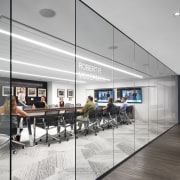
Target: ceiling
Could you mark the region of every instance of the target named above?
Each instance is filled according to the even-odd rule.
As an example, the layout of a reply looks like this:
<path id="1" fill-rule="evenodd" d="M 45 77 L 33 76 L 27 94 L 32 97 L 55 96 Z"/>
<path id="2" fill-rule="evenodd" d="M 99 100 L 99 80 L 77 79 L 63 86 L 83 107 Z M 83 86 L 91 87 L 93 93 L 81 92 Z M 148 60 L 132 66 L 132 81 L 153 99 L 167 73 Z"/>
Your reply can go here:
<path id="1" fill-rule="evenodd" d="M 180 16 L 175 18 L 172 14 L 180 9 L 180 0 L 155 0 L 157 1 L 149 0 L 89 0 L 81 0 L 84 2 L 101 15 L 110 22 L 144 48 L 169 67 L 178 74 L 180 74 Z"/>
<path id="2" fill-rule="evenodd" d="M 75 75 L 74 71 L 76 66 L 77 73 L 81 72 L 82 74 L 77 76 L 77 83 L 92 83 L 117 82 L 125 80 L 134 80 L 138 78 L 126 73 L 119 72 L 122 70 L 136 74 L 145 78 L 156 76 L 170 75 L 172 72 L 153 57 L 148 58 L 147 53 L 137 45 L 132 42 L 120 32 L 114 29 L 105 21 L 80 3 L 77 4 L 78 11 L 77 12 L 76 38 L 78 47 L 77 46 L 76 53 L 80 56 L 77 56 L 75 65 L 75 56 L 74 58 L 75 48 L 74 44 L 75 42 L 75 7 L 73 1 L 60 0 L 38 0 L 40 1 L 33 0 L 29 1 L 19 0 L 13 0 L 12 14 L 14 19 L 12 30 L 14 34 L 19 35 L 24 38 L 36 41 L 37 42 L 31 42 L 13 36 L 12 41 L 12 57 L 13 61 L 12 68 L 14 78 L 48 81 L 59 81 L 62 83 L 70 83 L 74 84 Z M 0 76 L 9 76 L 9 73 L 1 71 L 3 69 L 9 71 L 9 36 L 2 33 L 0 34 Z M 0 0 L 0 14 L 3 15 L 0 19 L 0 30 L 2 29 L 8 32 L 9 30 L 9 20 L 4 17 L 9 17 L 9 5 L 7 0 Z M 55 10 L 56 14 L 53 18 L 45 18 L 40 15 L 39 11 L 44 8 L 50 8 Z M 118 49 L 111 49 L 112 45 L 117 45 Z M 83 63 L 86 68 L 82 69 L 79 63 Z M 136 52 L 134 63 L 134 47 Z M 62 54 L 61 49 L 66 52 Z M 113 32 L 115 37 L 113 41 Z M 116 70 L 114 72 L 113 70 L 115 66 Z M 113 58 L 116 62 L 112 62 Z M 98 73 L 96 70 L 100 68 Z"/>

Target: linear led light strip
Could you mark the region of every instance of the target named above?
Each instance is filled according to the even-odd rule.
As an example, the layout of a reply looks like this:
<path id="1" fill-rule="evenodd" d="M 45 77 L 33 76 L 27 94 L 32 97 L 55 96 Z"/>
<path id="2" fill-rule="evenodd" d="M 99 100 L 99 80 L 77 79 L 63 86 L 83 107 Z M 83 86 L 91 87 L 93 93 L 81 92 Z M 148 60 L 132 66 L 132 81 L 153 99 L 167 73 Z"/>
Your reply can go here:
<path id="1" fill-rule="evenodd" d="M 27 76 L 36 77 L 40 77 L 49 79 L 58 80 L 64 81 L 75 82 L 75 81 L 75 80 L 66 79 L 54 77 L 45 76 L 36 74 L 25 73 L 19 72 L 14 72 L 13 70 L 12 74 L 24 75 Z M 10 73 L 10 71 L 2 70 L 0 70 L 0 72 L 6 73 Z M 76 82 L 81 83 L 85 83 L 85 81 L 77 81 Z"/>
<path id="2" fill-rule="evenodd" d="M 76 75 L 75 74 L 75 73 L 70 71 L 67 71 L 55 68 L 43 66 L 41 65 L 33 64 L 20 61 L 12 59 L 12 62 L 18 64 L 29 66 L 31 66 L 37 68 L 45 69 L 55 71 L 67 73 Z M 97 77 L 93 76 L 91 78 L 91 76 L 87 74 L 83 74 L 83 76 L 93 79 L 106 81 L 110 81 L 110 79 L 105 78 L 101 77 Z M 10 60 L 5 58 L 1 58 L 0 56 L 0 59 L 1 61 L 10 62 Z M 80 75 L 80 73 L 76 73 L 78 75 Z"/>
<path id="3" fill-rule="evenodd" d="M 63 54 L 69 55 L 69 56 L 78 58 L 82 60 L 86 61 L 102 66 L 113 70 L 127 74 L 138 78 L 143 78 L 143 77 L 134 73 L 129 72 L 125 70 L 114 67 L 113 66 L 102 63 L 95 60 L 84 57 L 77 54 L 76 55 L 73 53 L 60 49 L 56 47 L 51 46 L 47 44 L 40 42 L 24 37 L 17 34 L 11 33 L 12 37 L 28 42 L 45 48 L 50 49 L 54 51 L 59 52 Z M 10 35 L 10 33 L 1 29 L 0 28 L 0 33 L 7 35 Z"/>

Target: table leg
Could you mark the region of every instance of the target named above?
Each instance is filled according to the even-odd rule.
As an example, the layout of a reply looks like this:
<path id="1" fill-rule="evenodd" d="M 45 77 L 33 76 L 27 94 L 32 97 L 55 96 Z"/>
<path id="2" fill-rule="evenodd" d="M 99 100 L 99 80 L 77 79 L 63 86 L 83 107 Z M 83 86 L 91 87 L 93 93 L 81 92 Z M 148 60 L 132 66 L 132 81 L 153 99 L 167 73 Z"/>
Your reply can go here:
<path id="1" fill-rule="evenodd" d="M 34 117 L 34 125 L 33 123 L 34 129 L 34 143 L 35 145 L 36 137 L 36 117 Z"/>

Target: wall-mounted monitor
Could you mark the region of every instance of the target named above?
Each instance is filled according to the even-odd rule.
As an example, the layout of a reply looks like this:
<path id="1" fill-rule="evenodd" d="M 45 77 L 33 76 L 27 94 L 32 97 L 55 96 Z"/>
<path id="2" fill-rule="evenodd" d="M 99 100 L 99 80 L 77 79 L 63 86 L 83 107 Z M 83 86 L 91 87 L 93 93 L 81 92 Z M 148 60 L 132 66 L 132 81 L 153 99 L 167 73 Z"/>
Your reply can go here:
<path id="1" fill-rule="evenodd" d="M 142 103 L 142 88 L 138 87 L 133 87 L 135 88 L 118 88 L 117 91 L 117 101 L 120 102 L 122 97 L 126 97 L 127 98 L 126 102 L 131 103 Z"/>
<path id="2" fill-rule="evenodd" d="M 108 97 L 110 97 L 114 99 L 114 90 L 112 89 L 96 89 L 98 90 L 94 90 L 94 101 L 100 103 L 107 103 L 108 101 Z"/>

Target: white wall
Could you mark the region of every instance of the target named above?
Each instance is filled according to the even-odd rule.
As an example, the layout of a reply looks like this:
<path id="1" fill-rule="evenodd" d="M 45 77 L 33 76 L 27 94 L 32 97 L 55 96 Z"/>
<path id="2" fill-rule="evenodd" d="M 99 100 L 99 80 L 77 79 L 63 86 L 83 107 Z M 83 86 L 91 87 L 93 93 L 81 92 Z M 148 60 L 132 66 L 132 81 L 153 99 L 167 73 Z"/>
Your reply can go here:
<path id="1" fill-rule="evenodd" d="M 69 98 L 67 98 L 67 89 L 73 89 L 74 92 L 75 88 L 74 84 L 66 84 L 55 82 L 48 82 L 48 102 L 49 106 L 51 104 L 58 104 L 59 102 L 59 98 L 57 96 L 57 89 L 65 89 L 65 93 L 64 102 L 66 103 L 70 103 L 74 104 L 74 98 L 72 98 L 72 101 L 69 101 Z"/>
<path id="2" fill-rule="evenodd" d="M 141 120 L 148 121 L 148 119 L 152 121 L 156 120 L 158 118 L 157 115 L 157 98 L 158 100 L 157 92 L 157 88 L 158 88 L 158 94 L 161 94 L 160 90 L 165 91 L 161 88 L 157 87 L 157 80 L 142 80 L 136 81 L 138 80 L 134 81 L 127 81 L 111 84 L 113 83 L 105 83 L 101 84 L 99 83 L 93 84 L 77 85 L 76 102 L 76 103 L 80 103 L 83 106 L 85 103 L 88 95 L 90 95 L 94 97 L 94 89 L 106 88 L 110 88 L 115 87 L 113 88 L 134 87 L 142 87 L 142 103 L 139 103 L 133 104 L 135 107 L 135 117 L 137 120 Z M 74 91 L 75 87 L 74 84 L 65 84 L 54 82 L 50 83 L 48 83 L 48 104 L 58 104 L 59 100 L 57 96 L 57 89 L 65 89 L 65 97 L 64 99 L 65 103 L 69 103 L 69 102 L 73 104 L 75 103 L 75 98 L 73 98 L 71 102 L 67 97 L 67 89 L 73 89 Z M 115 99 L 117 96 L 117 92 L 115 88 Z M 170 95 L 169 89 L 166 95 L 166 96 Z M 168 106 L 169 102 L 166 102 L 167 106 Z M 160 113 L 159 111 L 159 115 L 160 117 Z M 159 104 L 160 106 L 160 101 Z"/>
<path id="3" fill-rule="evenodd" d="M 142 103 L 139 103 L 133 104 L 135 107 L 135 115 L 136 119 L 143 120 L 147 121 L 148 119 L 149 110 L 149 106 L 152 108 L 150 113 L 154 113 L 150 115 L 153 117 L 156 117 L 157 111 L 153 110 L 155 106 L 152 106 L 158 103 L 155 101 L 157 98 L 157 88 L 154 81 L 141 80 L 139 81 L 126 81 L 112 84 L 112 83 L 97 84 L 89 85 L 78 85 L 77 88 L 77 103 L 81 103 L 83 105 L 85 104 L 87 96 L 90 95 L 94 97 L 94 89 L 106 88 L 110 88 L 114 87 L 114 88 L 133 87 L 142 87 Z M 116 88 L 114 94 L 115 99 L 116 101 L 117 93 Z M 149 95 L 153 97 L 149 103 Z M 106 105 L 106 103 L 103 104 Z"/>

